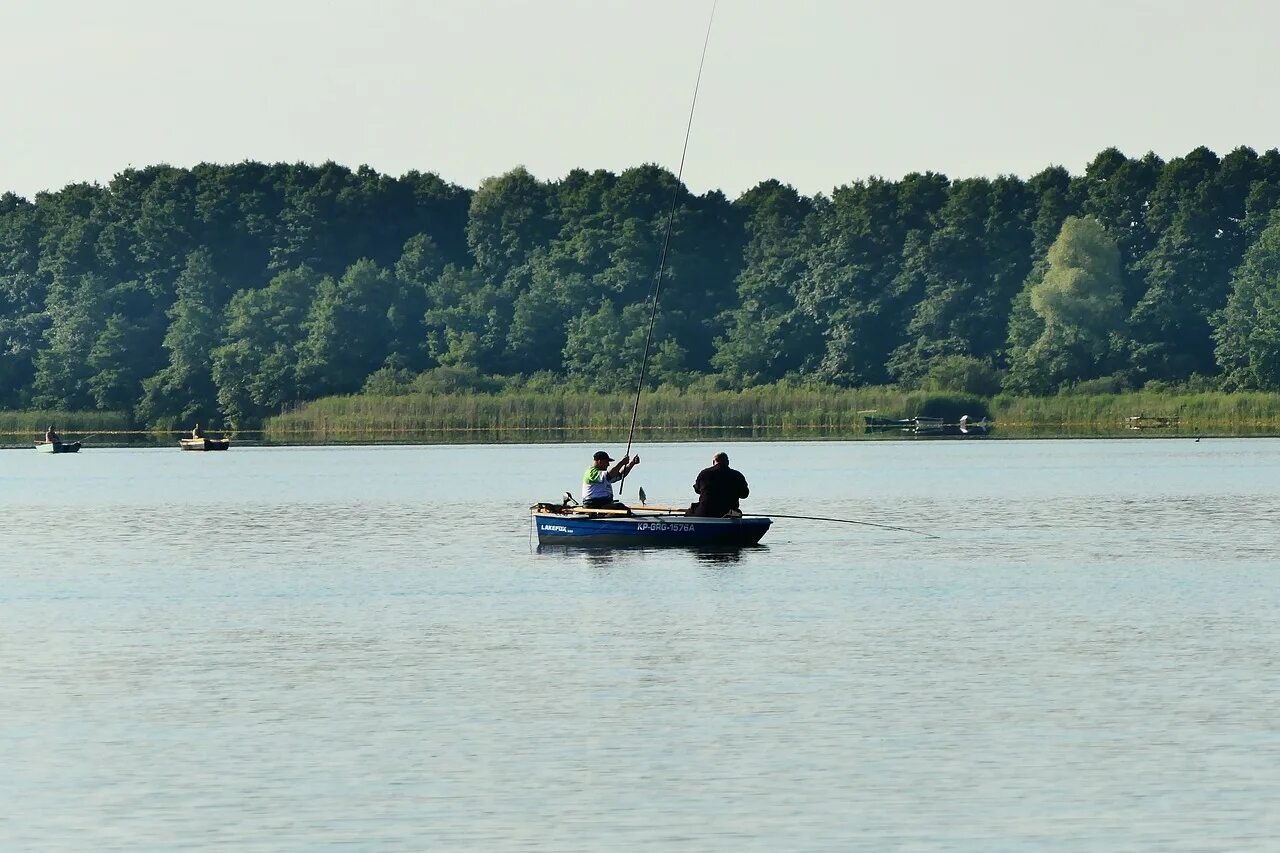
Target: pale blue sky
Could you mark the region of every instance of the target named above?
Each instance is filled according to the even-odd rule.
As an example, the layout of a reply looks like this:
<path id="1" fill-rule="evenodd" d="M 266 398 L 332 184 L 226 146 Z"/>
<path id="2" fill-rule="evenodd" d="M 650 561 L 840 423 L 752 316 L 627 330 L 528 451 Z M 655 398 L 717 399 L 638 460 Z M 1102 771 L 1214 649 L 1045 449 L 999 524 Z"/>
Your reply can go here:
<path id="1" fill-rule="evenodd" d="M 574 167 L 619 169 L 649 161 L 676 168 L 710 0 L 309 0 L 223 0 L 199 3 L 171 0 L 5 2 L 0 14 L 3 123 L 0 127 L 0 187 L 28 195 L 79 180 L 105 181 L 129 164 L 332 159 L 396 174 L 417 168 L 469 186 L 521 163 L 542 178 L 558 178 Z M 1262 0 L 965 0 L 719 0 L 685 176 L 692 189 L 722 188 L 732 197 L 765 178 L 779 178 L 810 194 L 862 177 L 931 169 L 957 176 L 1031 173 L 1056 162 L 1078 172 L 1103 146 L 1173 157 L 1203 143 L 1222 153 L 1244 143 L 1260 150 L 1280 145 L 1280 64 L 1272 47 L 1280 25 L 1280 5 Z"/>

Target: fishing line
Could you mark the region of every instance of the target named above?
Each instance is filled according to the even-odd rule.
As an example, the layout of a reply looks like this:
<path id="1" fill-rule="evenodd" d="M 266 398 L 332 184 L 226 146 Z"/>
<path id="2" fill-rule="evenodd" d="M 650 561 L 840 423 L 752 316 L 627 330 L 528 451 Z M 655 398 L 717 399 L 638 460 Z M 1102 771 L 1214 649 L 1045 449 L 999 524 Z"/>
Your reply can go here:
<path id="1" fill-rule="evenodd" d="M 716 0 L 713 0 L 712 7 L 707 26 L 692 98 L 677 176 L 668 213 L 656 279 L 651 292 L 651 311 L 629 432 L 624 457 L 629 457 L 635 432 L 639 406 L 653 335 L 675 213 L 677 208 L 682 178 L 701 79 L 716 7 Z M 619 482 L 619 496 L 621 496 L 625 483 L 625 477 Z"/>
<path id="2" fill-rule="evenodd" d="M 941 539 L 937 535 L 907 528 L 859 520 L 824 517 L 793 515 L 767 514 L 744 514 L 744 517 L 757 517 L 780 518 L 799 520 L 808 520 L 869 526 L 878 528 L 911 533 L 933 539 Z"/>

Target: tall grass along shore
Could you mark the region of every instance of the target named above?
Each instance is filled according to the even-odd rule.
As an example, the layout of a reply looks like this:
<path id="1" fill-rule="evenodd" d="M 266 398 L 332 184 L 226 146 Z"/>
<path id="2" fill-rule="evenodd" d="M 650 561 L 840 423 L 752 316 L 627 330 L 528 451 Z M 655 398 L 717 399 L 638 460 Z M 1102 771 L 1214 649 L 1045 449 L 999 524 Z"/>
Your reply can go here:
<path id="1" fill-rule="evenodd" d="M 643 396 L 639 417 L 640 432 L 650 438 L 665 434 L 672 439 L 735 429 L 758 437 L 816 435 L 847 438 L 862 435 L 866 413 L 898 418 L 929 416 L 955 422 L 965 413 L 974 420 L 987 416 L 997 422 L 997 435 L 1061 436 L 1129 433 L 1127 417 L 1169 418 L 1168 433 L 1280 434 L 1280 395 L 1261 393 L 1210 393 L 1176 394 L 1148 392 L 1040 397 L 981 397 L 878 387 L 831 391 L 766 387 L 741 391 L 685 392 L 660 390 Z M 466 433 L 517 440 L 524 434 L 582 440 L 625 431 L 630 423 L 634 396 L 566 392 L 328 397 L 267 420 L 263 434 L 269 441 L 302 438 L 319 441 L 395 440 L 399 436 L 439 433 L 465 440 Z"/>
<path id="2" fill-rule="evenodd" d="M 131 430 L 129 416 L 125 412 L 102 411 L 30 410 L 26 411 L 0 411 L 0 440 L 4 443 L 24 443 L 42 438 L 47 427 L 52 425 L 60 435 L 71 440 L 83 435 L 96 432 L 125 432 Z"/>
<path id="3" fill-rule="evenodd" d="M 890 418 L 937 417 L 954 424 L 963 415 L 995 421 L 994 437 L 1072 437 L 1158 435 L 1280 435 L 1280 395 L 1260 392 L 1065 394 L 1045 397 L 979 396 L 873 387 L 849 390 L 818 390 L 769 386 L 741 391 L 655 391 L 642 396 L 637 433 L 648 440 L 689 440 L 722 437 L 763 438 L 861 438 L 867 414 Z M 626 433 L 635 399 L 629 394 L 505 392 L 342 396 L 319 399 L 267 420 L 261 430 L 238 430 L 237 437 L 283 443 L 336 443 L 418 441 L 464 442 L 581 441 L 611 439 Z M 0 446 L 23 447 L 38 439 L 50 424 L 71 441 L 92 434 L 98 444 L 169 441 L 170 431 L 156 432 L 134 424 L 125 412 L 36 410 L 0 412 Z M 1140 418 L 1141 430 L 1131 429 L 1130 418 Z M 897 436 L 897 432 L 874 434 L 878 438 Z"/>

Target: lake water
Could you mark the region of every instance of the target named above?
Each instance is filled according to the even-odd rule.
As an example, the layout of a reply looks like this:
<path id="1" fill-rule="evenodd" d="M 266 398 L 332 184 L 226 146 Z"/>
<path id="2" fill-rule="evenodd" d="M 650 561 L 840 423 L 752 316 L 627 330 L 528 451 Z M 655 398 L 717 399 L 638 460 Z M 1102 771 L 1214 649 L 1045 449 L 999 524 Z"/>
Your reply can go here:
<path id="1" fill-rule="evenodd" d="M 595 445 L 240 448 L 217 454 L 90 448 L 77 455 L 0 454 L 0 849 L 25 849 L 732 850 L 1271 850 L 1280 833 L 1280 728 L 1277 724 L 1280 632 L 1280 440 L 1171 440 L 744 443 L 724 446 L 753 487 L 747 510 L 846 517 L 920 529 L 940 539 L 861 526 L 778 520 L 760 547 L 735 554 L 624 550 L 536 552 L 527 505 L 576 489 Z M 693 476 L 722 445 L 648 445 L 626 491 L 643 486 L 652 502 L 688 501 Z"/>

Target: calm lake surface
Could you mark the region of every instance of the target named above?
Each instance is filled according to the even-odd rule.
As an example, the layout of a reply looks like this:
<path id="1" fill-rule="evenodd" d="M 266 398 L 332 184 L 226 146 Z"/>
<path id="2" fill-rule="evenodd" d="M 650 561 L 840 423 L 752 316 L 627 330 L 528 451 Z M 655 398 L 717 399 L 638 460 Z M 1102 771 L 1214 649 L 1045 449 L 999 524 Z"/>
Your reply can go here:
<path id="1" fill-rule="evenodd" d="M 0 452 L 0 850 L 194 849 L 792 850 L 1231 850 L 1270 849 L 1280 835 L 1280 548 L 1280 440 L 1172 440 L 829 442 L 646 445 L 626 492 L 643 485 L 652 502 L 687 502 L 694 474 L 723 448 L 751 482 L 750 511 L 841 516 L 932 531 L 938 540 L 881 529 L 778 519 L 761 547 L 734 554 L 629 550 L 535 552 L 527 505 L 577 490 L 595 445 L 240 448 L 217 454 L 90 448 L 77 455 Z"/>

